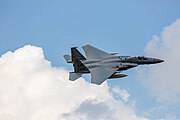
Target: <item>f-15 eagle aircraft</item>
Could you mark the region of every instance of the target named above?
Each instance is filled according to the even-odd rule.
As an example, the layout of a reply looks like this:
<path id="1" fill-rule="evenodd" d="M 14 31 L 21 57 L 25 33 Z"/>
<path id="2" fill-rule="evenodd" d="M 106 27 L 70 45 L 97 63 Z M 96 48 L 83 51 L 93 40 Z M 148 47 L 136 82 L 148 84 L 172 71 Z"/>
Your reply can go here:
<path id="1" fill-rule="evenodd" d="M 70 72 L 69 75 L 69 80 L 74 81 L 80 77 L 81 77 L 81 75 L 89 73 L 91 74 L 91 83 L 99 85 L 101 84 L 107 79 L 120 78 L 128 76 L 124 74 L 121 74 L 122 71 L 127 70 L 131 68 L 136 67 L 139 65 L 150 64 L 154 64 L 164 62 L 164 60 L 159 59 L 155 58 L 151 58 L 142 56 L 116 56 L 116 53 L 108 53 L 92 46 L 88 44 L 83 46 L 82 47 L 85 53 L 86 57 L 83 56 L 77 49 L 77 47 L 72 47 L 71 50 L 71 56 L 67 54 L 65 55 L 64 56 L 65 59 L 67 63 L 72 63 L 74 68 L 74 72 Z"/>

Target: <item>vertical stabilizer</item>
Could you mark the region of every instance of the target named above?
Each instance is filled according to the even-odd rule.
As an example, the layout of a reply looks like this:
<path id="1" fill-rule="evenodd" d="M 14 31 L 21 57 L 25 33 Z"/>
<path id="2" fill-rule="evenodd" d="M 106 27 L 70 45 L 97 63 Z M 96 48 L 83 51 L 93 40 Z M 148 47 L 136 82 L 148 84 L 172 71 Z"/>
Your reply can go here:
<path id="1" fill-rule="evenodd" d="M 72 47 L 71 50 L 72 61 L 73 63 L 74 68 L 74 72 L 79 73 L 85 73 L 89 72 L 89 71 L 86 66 L 81 62 L 87 59 L 78 51 L 76 47 Z"/>
<path id="2" fill-rule="evenodd" d="M 77 60 L 77 59 L 80 60 L 86 60 L 86 58 L 75 48 L 77 47 L 72 47 L 71 49 L 72 61 Z"/>

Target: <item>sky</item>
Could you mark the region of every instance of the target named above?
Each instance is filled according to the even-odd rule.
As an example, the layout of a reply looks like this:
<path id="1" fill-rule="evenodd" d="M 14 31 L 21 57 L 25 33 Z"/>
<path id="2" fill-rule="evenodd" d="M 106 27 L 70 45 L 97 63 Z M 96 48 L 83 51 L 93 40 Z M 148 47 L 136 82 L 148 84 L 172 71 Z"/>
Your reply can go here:
<path id="1" fill-rule="evenodd" d="M 110 0 L 112 1 L 104 0 L 50 0 L 15 0 L 1 0 L 0 5 L 0 98 L 0 119 L 7 120 L 37 120 L 41 119 L 48 120 L 90 120 L 94 118 L 101 120 L 111 119 L 116 120 L 122 119 L 129 120 L 152 120 L 157 119 L 172 120 L 176 120 L 180 119 L 180 84 L 178 67 L 180 67 L 180 55 L 177 54 L 180 49 L 180 1 L 176 0 L 153 0 L 149 1 L 137 0 Z M 90 79 L 88 75 L 73 82 L 68 81 L 68 72 L 73 70 L 72 66 L 66 63 L 62 56 L 67 53 L 70 54 L 70 47 L 77 46 L 79 50 L 83 53 L 81 46 L 89 44 L 108 52 L 117 52 L 121 55 L 142 55 L 155 57 L 164 59 L 166 62 L 157 65 L 141 66 L 122 72 L 129 75 L 126 78 L 107 81 L 100 86 L 93 85 L 89 83 Z"/>

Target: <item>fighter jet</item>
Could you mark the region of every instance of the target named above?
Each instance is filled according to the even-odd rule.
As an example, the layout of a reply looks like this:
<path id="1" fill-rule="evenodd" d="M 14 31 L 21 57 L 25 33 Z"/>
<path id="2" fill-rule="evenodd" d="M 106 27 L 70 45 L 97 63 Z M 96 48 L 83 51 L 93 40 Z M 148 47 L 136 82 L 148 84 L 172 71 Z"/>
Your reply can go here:
<path id="1" fill-rule="evenodd" d="M 120 73 L 131 68 L 137 67 L 139 65 L 150 64 L 154 64 L 164 62 L 164 60 L 159 59 L 155 58 L 151 58 L 142 56 L 116 56 L 117 53 L 108 53 L 92 46 L 88 44 L 83 46 L 82 47 L 85 53 L 86 57 L 83 56 L 77 49 L 77 47 L 72 47 L 71 50 L 71 56 L 67 54 L 65 55 L 64 56 L 65 59 L 67 63 L 72 63 L 74 68 L 74 72 L 70 72 L 69 75 L 69 80 L 74 81 L 80 77 L 81 77 L 81 75 L 90 73 L 91 75 L 91 83 L 99 85 L 103 83 L 106 79 L 120 78 L 128 76 L 125 74 Z"/>

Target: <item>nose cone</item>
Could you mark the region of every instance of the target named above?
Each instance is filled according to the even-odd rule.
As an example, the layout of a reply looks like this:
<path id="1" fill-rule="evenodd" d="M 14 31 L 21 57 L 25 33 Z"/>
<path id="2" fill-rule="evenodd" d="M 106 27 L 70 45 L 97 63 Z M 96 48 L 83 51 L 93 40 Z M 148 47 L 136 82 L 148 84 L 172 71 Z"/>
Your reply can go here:
<path id="1" fill-rule="evenodd" d="M 155 63 L 159 63 L 164 62 L 164 60 L 158 59 L 154 59 L 153 62 Z"/>

